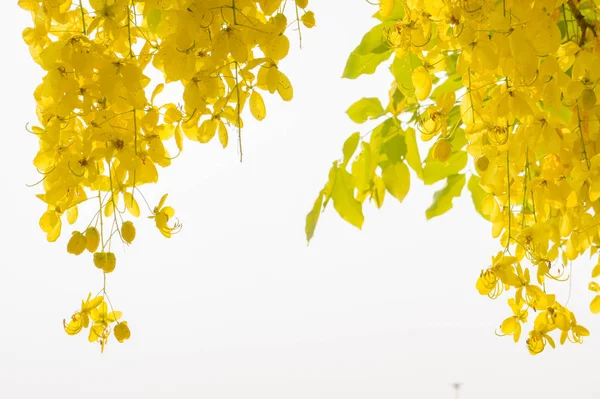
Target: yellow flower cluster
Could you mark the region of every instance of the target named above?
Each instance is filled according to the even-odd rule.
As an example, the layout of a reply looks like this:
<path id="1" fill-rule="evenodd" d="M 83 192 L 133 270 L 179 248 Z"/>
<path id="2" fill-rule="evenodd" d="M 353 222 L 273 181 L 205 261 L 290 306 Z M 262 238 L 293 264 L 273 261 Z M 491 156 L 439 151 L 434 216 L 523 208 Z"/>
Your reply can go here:
<path id="1" fill-rule="evenodd" d="M 73 314 L 69 322 L 63 321 L 65 331 L 70 335 L 76 335 L 84 328 L 90 328 L 88 338 L 90 342 L 100 342 L 102 353 L 112 331 L 117 341 L 121 343 L 130 338 L 130 331 L 125 321 L 117 321 L 121 316 L 121 312 L 111 310 L 109 313 L 109 305 L 104 300 L 104 296 L 97 296 L 91 300 L 91 294 L 89 294 L 87 299 L 82 302 L 81 309 Z M 90 320 L 92 323 L 90 327 Z M 114 327 L 111 326 L 116 323 Z"/>
<path id="2" fill-rule="evenodd" d="M 309 28 L 315 25 L 314 14 L 306 9 L 309 1 L 301 0 L 291 3 L 280 0 L 48 0 L 19 0 L 19 6 L 31 13 L 34 26 L 24 29 L 23 36 L 33 58 L 45 71 L 44 79 L 35 91 L 38 123 L 29 130 L 39 138 L 39 149 L 33 163 L 42 176 L 43 193 L 37 195 L 48 207 L 39 222 L 49 241 L 56 241 L 61 233 L 65 213 L 68 224 L 72 225 L 78 222 L 78 210 L 88 199 L 96 213 L 84 231 L 73 231 L 66 248 L 69 253 L 80 256 L 86 249 L 93 254 L 93 264 L 107 274 L 116 269 L 116 256 L 111 250 L 112 238 L 116 236 L 129 245 L 136 237 L 135 225 L 124 216 L 140 217 L 137 199 L 140 186 L 157 182 L 160 168 L 168 167 L 183 147 L 184 138 L 208 144 L 216 135 L 223 147 L 227 147 L 231 131 L 237 132 L 240 160 L 242 155 L 241 130 L 243 126 L 242 112 L 248 101 L 251 114 L 258 120 L 265 119 L 266 111 L 262 92 L 277 93 L 286 102 L 293 98 L 293 89 L 289 79 L 279 68 L 279 63 L 288 54 L 290 43 L 285 33 L 290 24 L 284 12 L 291 10 L 299 29 L 301 24 Z M 181 226 L 172 207 L 165 206 L 166 194 L 151 215 L 161 233 L 166 237 L 178 232 Z M 182 104 L 155 102 L 164 87 L 165 83 L 153 83 L 146 74 L 151 65 L 162 73 L 166 84 L 174 82 L 183 86 Z M 103 323 L 93 336 L 104 345 L 110 331 Z M 89 311 L 82 309 L 76 318 L 85 321 Z M 97 320 L 118 320 L 115 313 Z M 66 331 L 77 330 L 75 318 Z M 113 332 L 126 328 L 126 323 L 119 323 Z M 100 304 L 98 313 L 105 314 L 105 305 Z"/>
<path id="3" fill-rule="evenodd" d="M 452 199 L 460 195 L 470 174 L 468 185 L 476 210 L 492 223 L 492 236 L 499 239 L 503 250 L 494 257 L 491 266 L 482 272 L 476 286 L 481 294 L 496 298 L 510 290 L 515 295 L 508 301 L 513 314 L 501 324 L 501 333 L 518 339 L 529 312 L 538 312 L 527 340 L 529 351 L 534 354 L 555 343 L 549 333 L 560 330 L 560 342 L 579 342 L 589 332 L 577 322 L 572 312 L 551 292 L 555 284 L 569 280 L 571 262 L 588 255 L 596 256 L 600 245 L 600 102 L 600 2 L 587 0 L 381 0 L 376 17 L 380 23 L 367 33 L 349 59 L 343 76 L 350 78 L 374 72 L 378 65 L 392 57 L 391 71 L 394 77 L 387 107 L 374 98 L 364 98 L 348 108 L 348 115 L 357 123 L 386 116 L 385 121 L 364 137 L 355 134 L 344 143 L 344 159 L 335 162 L 328 181 L 307 218 L 307 239 L 312 237 L 322 208 L 332 199 L 336 211 L 347 221 L 360 228 L 363 222 L 362 204 L 368 197 L 381 207 L 386 191 L 401 201 L 411 187 L 408 166 L 428 185 L 445 179 L 447 185 L 436 193 L 426 217 L 437 217 L 452 208 Z M 422 161 L 416 141 L 419 134 L 423 141 L 433 141 L 428 154 Z M 591 302 L 591 312 L 600 314 L 600 294 Z M 408 125 L 397 117 L 405 112 L 411 116 Z M 589 288 L 598 294 L 600 286 L 594 281 Z M 600 277 L 600 265 L 590 275 Z M 360 153 L 349 163 L 360 143 Z"/>

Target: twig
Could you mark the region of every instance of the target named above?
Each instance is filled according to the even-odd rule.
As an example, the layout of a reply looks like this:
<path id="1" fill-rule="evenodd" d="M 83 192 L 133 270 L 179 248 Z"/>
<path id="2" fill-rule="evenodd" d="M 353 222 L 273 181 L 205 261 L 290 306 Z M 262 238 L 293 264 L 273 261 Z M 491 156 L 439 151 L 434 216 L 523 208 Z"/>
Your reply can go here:
<path id="1" fill-rule="evenodd" d="M 574 2 L 574 0 L 569 0 L 568 3 L 570 9 L 575 19 L 581 30 L 581 37 L 579 42 L 579 46 L 582 47 L 585 42 L 586 32 L 589 28 L 595 37 L 599 37 L 598 36 L 595 25 L 587 21 Z"/>

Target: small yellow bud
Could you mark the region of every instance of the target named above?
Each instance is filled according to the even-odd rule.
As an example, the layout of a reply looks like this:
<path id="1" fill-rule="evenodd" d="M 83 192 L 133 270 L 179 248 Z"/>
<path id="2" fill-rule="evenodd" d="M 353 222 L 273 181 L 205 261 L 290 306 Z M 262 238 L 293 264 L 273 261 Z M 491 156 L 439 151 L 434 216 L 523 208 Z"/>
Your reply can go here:
<path id="1" fill-rule="evenodd" d="M 94 253 L 93 259 L 94 263 L 95 266 L 100 269 L 104 269 L 106 262 L 106 253 L 104 252 L 96 252 L 98 253 Z"/>
<path id="2" fill-rule="evenodd" d="M 432 155 L 435 160 L 442 162 L 446 162 L 449 158 L 451 154 L 452 150 L 452 146 L 447 140 L 443 139 L 439 139 L 434 145 L 433 153 Z"/>
<path id="3" fill-rule="evenodd" d="M 99 245 L 100 240 L 100 236 L 99 231 L 95 228 L 97 227 L 88 227 L 85 232 L 85 236 L 87 243 L 86 242 L 86 247 L 89 252 L 94 253 L 97 249 Z"/>
<path id="4" fill-rule="evenodd" d="M 476 168 L 479 172 L 483 172 L 487 170 L 489 166 L 489 160 L 486 156 L 482 156 L 478 158 L 477 159 L 475 163 Z"/>
<path id="5" fill-rule="evenodd" d="M 80 232 L 74 231 L 67 245 L 67 252 L 75 255 L 79 255 L 85 251 L 87 242 L 86 237 Z"/>
<path id="6" fill-rule="evenodd" d="M 587 111 L 593 109 L 596 104 L 597 99 L 596 95 L 594 91 L 590 89 L 587 89 L 582 92 L 581 97 L 581 102 L 583 109 Z"/>
<path id="7" fill-rule="evenodd" d="M 303 9 L 307 7 L 308 3 L 308 0 L 296 0 L 296 4 L 298 7 Z"/>
<path id="8" fill-rule="evenodd" d="M 104 268 L 103 269 L 105 273 L 110 273 L 115 270 L 116 264 L 116 257 L 114 253 L 110 252 L 106 253 L 106 263 Z"/>
<path id="9" fill-rule="evenodd" d="M 135 238 L 136 236 L 136 230 L 134 225 L 132 221 L 127 221 L 122 224 L 121 233 L 123 239 L 126 243 L 131 244 Z"/>
<path id="10" fill-rule="evenodd" d="M 302 23 L 303 23 L 306 28 L 313 28 L 316 24 L 314 13 L 311 11 L 307 11 L 301 18 Z"/>
<path id="11" fill-rule="evenodd" d="M 98 268 L 102 270 L 106 273 L 110 273 L 115 269 L 116 265 L 116 258 L 113 252 L 98 252 L 94 254 L 94 265 Z"/>
<path id="12" fill-rule="evenodd" d="M 126 322 L 120 322 L 115 326 L 113 331 L 114 331 L 115 338 L 121 343 L 126 340 L 129 339 L 131 334 Z"/>

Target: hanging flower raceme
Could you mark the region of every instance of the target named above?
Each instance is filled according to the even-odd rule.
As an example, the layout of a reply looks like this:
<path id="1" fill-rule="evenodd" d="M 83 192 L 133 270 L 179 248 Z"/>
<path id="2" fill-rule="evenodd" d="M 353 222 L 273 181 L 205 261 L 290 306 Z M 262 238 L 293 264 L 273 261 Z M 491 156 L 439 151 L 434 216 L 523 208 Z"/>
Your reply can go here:
<path id="1" fill-rule="evenodd" d="M 39 198 L 47 205 L 39 223 L 49 241 L 57 241 L 63 231 L 65 216 L 69 226 L 79 224 L 80 210 L 94 214 L 81 229 L 72 231 L 67 246 L 67 253 L 83 257 L 86 250 L 93 255 L 88 262 L 104 273 L 101 294 L 106 297 L 106 274 L 118 270 L 116 253 L 111 248 L 115 236 L 127 244 L 133 243 L 137 233 L 132 219 L 141 215 L 138 203 L 144 185 L 158 182 L 160 170 L 171 165 L 177 154 L 183 150 L 183 137 L 208 144 L 216 135 L 223 147 L 228 147 L 230 134 L 236 134 L 240 160 L 242 156 L 241 132 L 248 98 L 252 115 L 259 120 L 265 119 L 266 110 L 261 93 L 277 93 L 285 102 L 293 98 L 292 84 L 278 65 L 288 54 L 290 43 L 286 35 L 289 15 L 294 16 L 297 28 L 315 26 L 314 14 L 306 9 L 309 1 L 286 2 L 279 0 L 160 0 L 19 0 L 19 5 L 32 14 L 33 26 L 25 29 L 23 35 L 32 57 L 46 73 L 34 94 L 38 121 L 29 131 L 39 138 L 39 149 L 33 164 L 43 176 Z M 130 337 L 129 326 L 119 320 L 120 312 L 108 312 L 106 303 L 99 296 L 86 302 L 65 326 L 66 333 L 73 334 L 90 325 L 90 340 L 100 342 L 103 349 L 112 333 L 120 343 Z M 166 194 L 151 214 L 160 233 L 167 238 L 180 231 L 181 225 L 174 217 L 174 208 L 164 205 Z M 180 85 L 184 88 L 181 104 L 156 102 L 166 83 Z M 146 74 L 151 66 L 161 72 L 165 82 L 153 82 Z"/>
<path id="2" fill-rule="evenodd" d="M 498 238 L 502 249 L 483 270 L 475 285 L 480 294 L 494 299 L 509 294 L 510 316 L 501 323 L 499 335 L 511 335 L 516 342 L 525 335 L 528 349 L 534 355 L 556 345 L 553 336 L 562 344 L 568 340 L 579 344 L 588 333 L 567 307 L 568 299 L 553 294 L 556 285 L 569 280 L 572 263 L 588 256 L 597 257 L 600 246 L 600 102 L 600 3 L 588 0 L 460 0 L 380 0 L 377 25 L 368 32 L 348 60 L 343 77 L 352 78 L 374 72 L 379 64 L 393 57 L 390 69 L 394 78 L 387 107 L 378 98 L 362 98 L 347 110 L 352 120 L 359 123 L 384 117 L 384 121 L 366 135 L 354 134 L 343 145 L 343 162 L 335 162 L 327 182 L 307 217 L 306 230 L 308 241 L 312 238 L 321 211 L 330 201 L 343 219 L 360 228 L 364 221 L 362 206 L 367 197 L 380 207 L 387 192 L 402 202 L 411 185 L 411 173 L 428 185 L 445 180 L 445 186 L 435 194 L 433 203 L 426 212 L 427 219 L 446 213 L 467 185 L 477 212 L 491 222 L 491 237 Z M 592 313 L 600 313 L 600 289 L 595 281 L 588 287 L 595 293 L 590 305 Z M 432 143 L 425 158 L 421 156 L 414 128 L 421 132 L 421 140 Z M 528 321 L 535 321 L 528 334 L 520 333 Z M 600 265 L 591 272 L 592 279 L 600 277 Z M 410 117 L 398 119 L 403 112 Z"/>

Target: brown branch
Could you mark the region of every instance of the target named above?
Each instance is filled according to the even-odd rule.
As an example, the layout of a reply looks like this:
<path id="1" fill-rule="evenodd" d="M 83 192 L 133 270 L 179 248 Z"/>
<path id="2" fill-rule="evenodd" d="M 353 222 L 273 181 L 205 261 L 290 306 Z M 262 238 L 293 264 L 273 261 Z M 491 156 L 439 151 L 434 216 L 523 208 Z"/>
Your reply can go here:
<path id="1" fill-rule="evenodd" d="M 598 37 L 595 25 L 586 20 L 584 16 L 580 11 L 574 1 L 575 0 L 569 0 L 568 3 L 569 6 L 574 18 L 579 26 L 581 31 L 581 37 L 579 42 L 579 46 L 582 47 L 585 42 L 585 37 L 588 28 L 593 33 L 594 37 Z"/>

